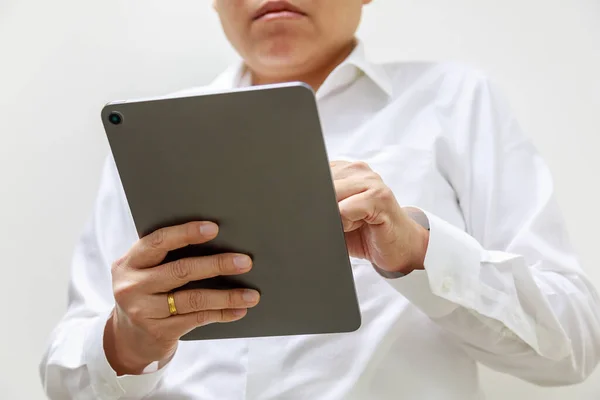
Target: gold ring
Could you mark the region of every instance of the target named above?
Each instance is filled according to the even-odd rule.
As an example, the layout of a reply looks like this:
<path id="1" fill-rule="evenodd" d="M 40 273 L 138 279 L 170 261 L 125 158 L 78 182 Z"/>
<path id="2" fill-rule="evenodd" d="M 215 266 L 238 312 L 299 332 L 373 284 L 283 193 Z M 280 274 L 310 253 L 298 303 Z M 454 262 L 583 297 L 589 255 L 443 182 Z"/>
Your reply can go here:
<path id="1" fill-rule="evenodd" d="M 173 316 L 177 315 L 177 309 L 175 303 L 174 294 L 173 292 L 169 292 L 167 295 L 167 299 L 169 308 L 170 315 Z"/>

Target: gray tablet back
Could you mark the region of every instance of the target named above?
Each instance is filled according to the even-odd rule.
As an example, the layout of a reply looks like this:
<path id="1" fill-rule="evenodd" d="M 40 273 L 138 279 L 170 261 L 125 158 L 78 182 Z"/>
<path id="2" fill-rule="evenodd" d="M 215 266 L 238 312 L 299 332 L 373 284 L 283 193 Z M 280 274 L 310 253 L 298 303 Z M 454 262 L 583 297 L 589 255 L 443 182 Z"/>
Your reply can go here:
<path id="1" fill-rule="evenodd" d="M 227 288 L 251 287 L 261 291 L 261 303 L 242 320 L 228 324 L 216 324 L 195 329 L 181 339 L 192 340 L 346 332 L 358 329 L 361 321 L 350 261 L 348 256 L 314 95 L 311 89 L 302 84 L 286 84 L 190 97 L 108 104 L 102 111 L 102 119 L 138 233 L 142 237 L 158 228 L 193 221 L 213 221 L 221 225 L 218 239 L 205 245 L 193 246 L 170 253 L 166 261 L 183 257 L 215 254 L 222 252 L 238 252 L 251 255 L 254 261 L 252 272 L 235 277 L 220 277 L 191 284 L 186 287 Z M 122 123 L 115 125 L 108 120 L 114 111 L 122 115 Z"/>

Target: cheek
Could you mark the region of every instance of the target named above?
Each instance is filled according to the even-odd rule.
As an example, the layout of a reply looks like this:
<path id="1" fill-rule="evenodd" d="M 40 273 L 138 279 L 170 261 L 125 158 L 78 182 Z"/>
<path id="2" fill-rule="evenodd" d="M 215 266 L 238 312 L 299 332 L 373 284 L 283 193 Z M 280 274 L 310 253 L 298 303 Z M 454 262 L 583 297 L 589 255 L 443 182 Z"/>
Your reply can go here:
<path id="1" fill-rule="evenodd" d="M 340 40 L 345 40 L 354 35 L 359 25 L 362 13 L 362 0 L 328 0 L 320 2 L 317 8 L 318 21 L 317 23 L 320 34 L 324 37 Z"/>
<path id="2" fill-rule="evenodd" d="M 213 4 L 214 4 L 217 11 L 229 10 L 240 9 L 248 9 L 251 5 L 252 1 L 244 0 L 213 0 Z"/>
<path id="3" fill-rule="evenodd" d="M 228 39 L 233 43 L 238 42 L 240 38 L 245 36 L 248 22 L 249 9 L 247 3 L 249 2 L 242 0 L 216 0 L 215 7 L 220 19 L 223 30 Z"/>
<path id="4" fill-rule="evenodd" d="M 247 17 L 251 8 L 249 2 L 245 0 L 215 0 L 214 5 L 222 24 L 225 26 L 229 26 L 236 25 L 243 21 L 247 20 Z"/>

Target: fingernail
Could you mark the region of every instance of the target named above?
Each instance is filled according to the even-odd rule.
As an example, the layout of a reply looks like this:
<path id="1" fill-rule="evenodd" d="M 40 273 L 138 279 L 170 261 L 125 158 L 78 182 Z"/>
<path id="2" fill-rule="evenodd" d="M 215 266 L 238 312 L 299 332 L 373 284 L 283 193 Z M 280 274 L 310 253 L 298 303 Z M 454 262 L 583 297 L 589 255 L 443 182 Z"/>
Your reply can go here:
<path id="1" fill-rule="evenodd" d="M 234 265 L 240 270 L 245 270 L 249 268 L 251 264 L 251 260 L 248 256 L 240 255 L 235 257 L 234 258 Z"/>
<path id="2" fill-rule="evenodd" d="M 204 236 L 213 236 L 217 233 L 218 229 L 216 225 L 211 223 L 209 224 L 205 224 L 201 225 L 200 229 L 200 233 Z"/>
<path id="3" fill-rule="evenodd" d="M 233 310 L 232 311 L 234 315 L 234 316 L 239 317 L 244 316 L 246 314 L 247 310 L 245 309 L 235 309 Z"/>
<path id="4" fill-rule="evenodd" d="M 242 295 L 243 300 L 248 303 L 254 303 L 258 301 L 259 296 L 257 292 L 252 290 L 245 290 L 243 294 Z"/>

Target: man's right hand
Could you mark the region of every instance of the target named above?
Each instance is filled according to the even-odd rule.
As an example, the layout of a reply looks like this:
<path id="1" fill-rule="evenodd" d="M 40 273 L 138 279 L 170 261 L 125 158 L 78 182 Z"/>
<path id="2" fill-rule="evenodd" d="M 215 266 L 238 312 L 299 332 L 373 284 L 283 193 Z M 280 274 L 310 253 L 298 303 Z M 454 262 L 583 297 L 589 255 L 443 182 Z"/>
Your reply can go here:
<path id="1" fill-rule="evenodd" d="M 220 290 L 198 289 L 177 291 L 173 294 L 178 315 L 170 315 L 167 297 L 169 292 L 191 282 L 218 276 L 244 274 L 252 268 L 251 258 L 241 254 L 224 254 L 194 258 L 185 258 L 177 261 L 161 264 L 169 252 L 190 245 L 204 243 L 214 239 L 218 233 L 218 225 L 208 222 L 193 222 L 187 224 L 161 229 L 139 240 L 126 255 L 112 265 L 113 289 L 116 305 L 106 325 L 104 336 L 104 349 L 109 362 L 118 375 L 139 375 L 151 362 L 167 362 L 175 353 L 180 337 L 197 327 L 213 323 L 233 322 L 244 317 L 248 308 L 255 306 L 259 300 L 259 293 L 253 290 Z"/>

